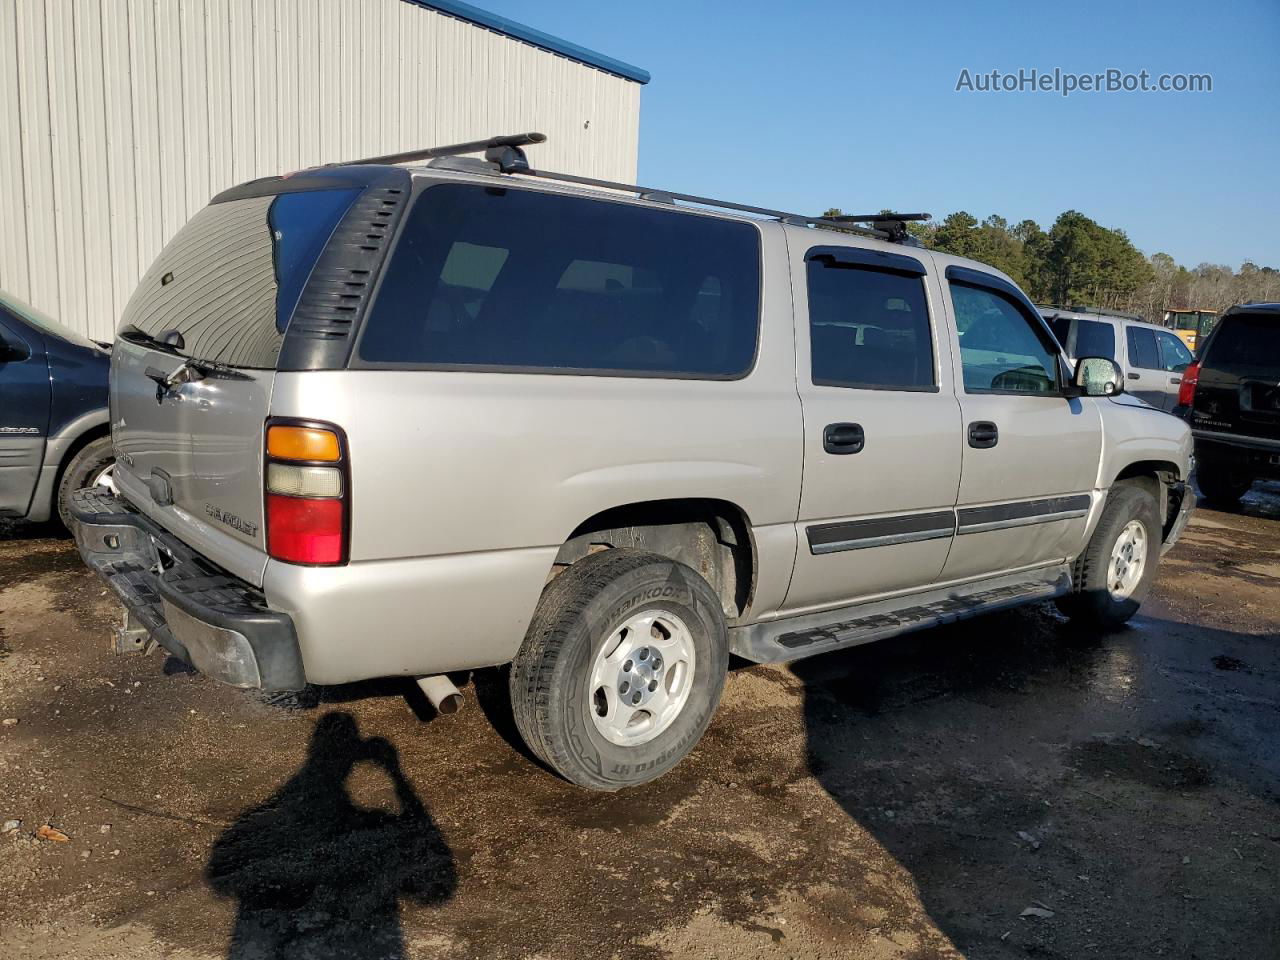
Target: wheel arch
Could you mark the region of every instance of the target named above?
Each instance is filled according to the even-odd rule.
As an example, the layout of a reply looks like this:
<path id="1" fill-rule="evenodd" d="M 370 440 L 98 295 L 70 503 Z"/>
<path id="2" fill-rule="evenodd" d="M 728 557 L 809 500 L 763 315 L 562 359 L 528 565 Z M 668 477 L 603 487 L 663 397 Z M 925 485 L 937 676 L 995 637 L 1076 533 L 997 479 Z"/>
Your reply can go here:
<path id="1" fill-rule="evenodd" d="M 1176 463 L 1166 460 L 1150 459 L 1132 462 L 1121 469 L 1113 481 L 1112 486 L 1125 485 L 1135 486 L 1148 492 L 1156 501 L 1158 514 L 1162 521 L 1162 541 L 1167 538 L 1177 514 L 1181 496 L 1190 495 L 1185 492 L 1175 492 L 1176 485 L 1187 481 Z"/>
<path id="2" fill-rule="evenodd" d="M 628 547 L 642 549 L 687 564 L 707 580 L 720 598 L 727 619 L 741 618 L 749 609 L 754 592 L 757 563 L 750 519 L 741 506 L 726 500 L 711 498 L 670 498 L 628 503 L 601 510 L 580 522 L 560 546 L 551 571 L 551 578 L 584 557 L 604 549 Z"/>

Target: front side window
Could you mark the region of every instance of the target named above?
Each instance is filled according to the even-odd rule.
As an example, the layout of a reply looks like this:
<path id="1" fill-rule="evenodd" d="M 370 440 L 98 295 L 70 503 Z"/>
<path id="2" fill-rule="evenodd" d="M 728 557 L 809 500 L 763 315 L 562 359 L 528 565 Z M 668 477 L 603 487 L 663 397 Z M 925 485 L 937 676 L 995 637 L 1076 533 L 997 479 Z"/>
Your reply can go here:
<path id="1" fill-rule="evenodd" d="M 1101 357 L 1114 360 L 1116 349 L 1114 328 L 1109 323 L 1087 320 L 1078 320 L 1074 357 Z"/>
<path id="2" fill-rule="evenodd" d="M 752 225 L 695 214 L 565 195 L 461 184 L 427 187 L 412 206 L 357 348 L 362 362 L 417 367 L 735 379 L 746 374 L 755 360 L 760 302 L 760 248 L 758 231 Z"/>
<path id="3" fill-rule="evenodd" d="M 950 287 L 959 338 L 965 391 L 971 393 L 1053 394 L 1058 392 L 1057 355 L 1051 348 L 1041 326 L 1011 300 L 993 290 L 952 281 Z"/>
<path id="4" fill-rule="evenodd" d="M 1182 372 L 1191 363 L 1193 358 L 1191 353 L 1185 345 L 1178 337 L 1163 331 L 1156 331 L 1162 369 L 1169 372 Z"/>
<path id="5" fill-rule="evenodd" d="M 1129 361 L 1129 366 L 1142 369 L 1157 370 L 1162 369 L 1159 357 L 1154 330 L 1130 325 L 1127 330 Z"/>
<path id="6" fill-rule="evenodd" d="M 922 278 L 833 262 L 828 258 L 815 258 L 807 262 L 812 380 L 818 385 L 906 390 L 928 390 L 936 387 L 930 326 Z"/>

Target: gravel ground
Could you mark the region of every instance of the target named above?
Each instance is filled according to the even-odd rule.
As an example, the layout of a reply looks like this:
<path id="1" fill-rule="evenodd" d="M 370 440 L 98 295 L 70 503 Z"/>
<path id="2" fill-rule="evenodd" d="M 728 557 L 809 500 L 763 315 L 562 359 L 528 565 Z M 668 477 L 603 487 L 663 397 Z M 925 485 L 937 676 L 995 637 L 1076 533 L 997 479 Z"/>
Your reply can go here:
<path id="1" fill-rule="evenodd" d="M 397 680 L 270 698 L 221 687 L 160 656 L 113 657 L 106 646 L 115 608 L 68 541 L 36 528 L 7 528 L 0 547 L 0 821 L 22 821 L 0 839 L 0 957 L 112 958 L 735 958 L 1280 958 L 1280 484 L 1256 488 L 1239 512 L 1198 511 L 1183 541 L 1165 559 L 1154 594 L 1130 627 L 1107 635 L 1076 634 L 1045 604 L 779 668 L 741 666 L 731 674 L 722 708 L 702 744 L 675 772 L 647 787 L 611 797 L 580 792 L 537 768 L 517 741 L 497 671 L 474 675 L 462 713 L 437 719 L 411 686 Z M 68 839 L 35 837 L 46 823 Z"/>

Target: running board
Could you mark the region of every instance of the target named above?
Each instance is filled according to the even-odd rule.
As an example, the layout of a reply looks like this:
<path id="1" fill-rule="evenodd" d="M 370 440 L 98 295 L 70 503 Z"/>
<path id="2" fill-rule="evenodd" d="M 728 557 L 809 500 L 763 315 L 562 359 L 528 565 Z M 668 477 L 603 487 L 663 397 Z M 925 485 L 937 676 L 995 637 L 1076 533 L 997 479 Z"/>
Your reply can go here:
<path id="1" fill-rule="evenodd" d="M 853 646 L 1065 594 L 1070 590 L 1070 573 L 1067 564 L 1057 564 L 1050 567 L 939 588 L 878 601 L 871 601 L 820 612 L 758 623 L 729 630 L 731 652 L 755 663 L 784 662 Z"/>

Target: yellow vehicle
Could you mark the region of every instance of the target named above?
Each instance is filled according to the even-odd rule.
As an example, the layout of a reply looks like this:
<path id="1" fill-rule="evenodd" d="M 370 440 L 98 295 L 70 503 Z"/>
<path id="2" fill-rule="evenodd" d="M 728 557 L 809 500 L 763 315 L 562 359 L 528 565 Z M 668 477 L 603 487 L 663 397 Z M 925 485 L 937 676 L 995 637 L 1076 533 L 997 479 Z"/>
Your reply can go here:
<path id="1" fill-rule="evenodd" d="M 1168 309 L 1164 315 L 1164 325 L 1174 331 L 1194 354 L 1198 344 L 1202 342 L 1217 321 L 1217 313 L 1214 311 L 1190 308 L 1184 309 Z"/>

